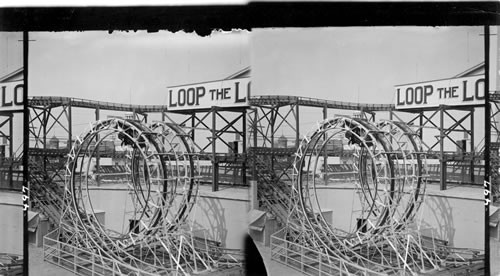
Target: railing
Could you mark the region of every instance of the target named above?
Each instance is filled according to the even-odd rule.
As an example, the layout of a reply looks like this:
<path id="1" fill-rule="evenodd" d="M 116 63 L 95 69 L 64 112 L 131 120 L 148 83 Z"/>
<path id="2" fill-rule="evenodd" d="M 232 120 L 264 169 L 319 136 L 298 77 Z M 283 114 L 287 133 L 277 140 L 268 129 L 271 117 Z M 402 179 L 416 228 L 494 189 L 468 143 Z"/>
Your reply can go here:
<path id="1" fill-rule="evenodd" d="M 70 105 L 75 107 L 90 108 L 96 108 L 98 107 L 102 110 L 108 110 L 136 112 L 161 112 L 167 109 L 165 105 L 142 105 L 122 104 L 109 102 L 90 100 L 83 99 L 77 98 L 66 97 L 48 96 L 38 96 L 32 97 L 28 100 L 30 106 L 45 106 L 49 105 L 51 106 Z"/>
<path id="2" fill-rule="evenodd" d="M 286 240 L 281 237 L 284 236 L 284 230 L 281 230 L 271 236 L 271 259 L 286 265 L 300 272 L 305 275 L 318 276 L 325 275 L 373 275 L 373 272 L 365 268 L 349 263 L 342 259 L 331 256 L 314 249 L 295 243 Z"/>
<path id="3" fill-rule="evenodd" d="M 446 167 L 446 182 L 453 184 L 482 185 L 484 180 L 484 165 L 475 164 L 471 166 L 470 164 L 463 162 L 457 162 L 453 163 L 448 163 Z M 439 164 L 428 164 L 428 176 L 427 180 L 430 182 L 440 182 L 441 176 L 441 168 Z M 470 179 L 471 175 L 474 175 L 474 183 Z"/>
<path id="4" fill-rule="evenodd" d="M 32 97 L 28 100 L 30 106 L 54 106 L 67 105 L 71 104 L 71 106 L 87 108 L 96 108 L 98 107 L 103 110 L 111 110 L 137 112 L 158 112 L 167 111 L 168 109 L 166 105 L 140 105 L 124 104 L 67 97 L 51 96 L 38 96 Z M 387 111 L 395 109 L 393 104 L 365 104 L 326 100 L 307 97 L 272 95 L 266 95 L 264 96 L 254 96 L 250 97 L 249 101 L 251 105 L 261 105 L 278 103 L 281 104 L 298 103 L 305 106 L 311 106 L 332 108 L 354 110 L 381 111 Z"/>
<path id="5" fill-rule="evenodd" d="M 145 271 L 97 254 L 85 249 L 79 248 L 70 244 L 64 243 L 53 238 L 58 236 L 58 228 L 45 236 L 43 240 L 43 244 L 44 260 L 48 262 L 70 271 L 77 275 L 88 276 L 86 275 L 98 276 L 121 275 L 148 276 L 158 275 L 158 273 L 150 272 Z"/>
<path id="6" fill-rule="evenodd" d="M 265 96 L 254 96 L 250 97 L 249 102 L 252 105 L 259 105 L 282 104 L 289 104 L 296 103 L 304 106 L 321 107 L 352 110 L 381 111 L 385 111 L 394 110 L 394 104 L 365 104 L 348 102 L 334 101 L 315 98 L 294 96 L 267 95 Z"/>

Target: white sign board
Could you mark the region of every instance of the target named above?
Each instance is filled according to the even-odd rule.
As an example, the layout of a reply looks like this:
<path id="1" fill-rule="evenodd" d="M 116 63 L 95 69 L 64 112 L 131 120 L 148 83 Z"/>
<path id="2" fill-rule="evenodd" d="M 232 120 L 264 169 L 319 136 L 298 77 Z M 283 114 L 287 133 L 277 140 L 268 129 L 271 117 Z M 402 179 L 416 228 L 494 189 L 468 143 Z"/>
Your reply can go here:
<path id="1" fill-rule="evenodd" d="M 207 109 L 213 106 L 224 107 L 231 107 L 248 106 L 248 100 L 250 92 L 250 78 L 241 78 L 237 79 L 234 79 L 195 84 L 179 86 L 168 87 L 168 101 L 167 109 L 173 111 L 177 110 L 200 109 Z"/>
<path id="2" fill-rule="evenodd" d="M 6 82 L 0 82 L 0 111 L 19 111 L 24 109 L 23 98 L 23 79 L 18 81 Z"/>
<path id="3" fill-rule="evenodd" d="M 485 80 L 484 75 L 473 76 L 441 80 L 396 86 L 396 90 L 395 105 L 396 109 L 407 109 L 431 107 L 436 107 L 440 105 L 456 106 L 471 105 L 480 105 L 485 104 L 484 84 Z"/>

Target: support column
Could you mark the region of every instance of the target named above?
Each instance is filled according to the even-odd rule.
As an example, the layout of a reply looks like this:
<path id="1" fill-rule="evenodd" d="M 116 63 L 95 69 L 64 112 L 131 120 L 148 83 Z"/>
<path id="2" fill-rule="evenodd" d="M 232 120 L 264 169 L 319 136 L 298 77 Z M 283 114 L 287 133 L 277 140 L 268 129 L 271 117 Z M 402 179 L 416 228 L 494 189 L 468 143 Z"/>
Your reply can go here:
<path id="1" fill-rule="evenodd" d="M 471 154 L 472 156 L 470 162 L 470 182 L 473 183 L 474 183 L 475 179 L 475 168 L 474 170 L 475 164 L 475 160 L 474 155 L 475 157 L 475 152 L 474 129 L 474 113 L 475 109 L 473 107 L 472 110 L 470 112 L 470 128 L 471 132 L 470 136 L 471 142 L 470 148 L 471 146 Z"/>
<path id="2" fill-rule="evenodd" d="M 195 140 L 195 127 L 196 123 L 195 120 L 196 116 L 196 112 L 195 111 L 192 115 L 191 113 L 191 138 L 194 143 Z"/>
<path id="3" fill-rule="evenodd" d="M 258 112 L 258 109 L 256 108 L 254 112 L 256 113 L 254 113 L 253 130 L 253 141 L 254 151 L 257 145 L 258 142 L 257 137 L 258 133 L 257 128 Z M 255 155 L 253 160 L 252 167 L 252 180 L 257 181 L 256 159 L 256 156 Z M 254 152 L 252 154 L 256 155 L 256 153 Z"/>
<path id="4" fill-rule="evenodd" d="M 440 158 L 439 156 L 440 162 L 440 171 L 441 169 L 440 178 L 440 190 L 446 190 L 446 172 L 447 168 L 446 159 L 444 155 L 444 140 L 445 136 L 444 131 L 444 107 L 442 104 L 439 108 L 440 116 L 440 146 Z"/>
<path id="5" fill-rule="evenodd" d="M 484 87 L 485 103 L 484 113 L 485 118 L 484 122 L 486 122 L 484 144 L 485 142 L 484 160 L 490 160 L 490 148 L 491 136 L 490 119 L 491 121 L 490 96 L 489 92 L 490 90 L 490 26 L 486 25 L 484 28 L 484 36 L 485 70 L 485 83 Z M 490 163 L 486 162 L 484 167 L 485 171 L 484 182 L 485 198 L 484 217 L 489 216 L 489 211 L 490 209 L 489 204 L 492 198 L 491 193 L 491 170 Z M 490 258 L 485 258 L 484 266 L 485 268 L 484 275 L 490 275 Z M 485 235 L 484 243 L 484 247 L 485 252 L 490 252 L 490 241 L 489 235 Z M 485 220 L 485 228 L 488 227 L 488 220 Z"/>
<path id="6" fill-rule="evenodd" d="M 254 118 L 252 129 L 253 133 L 253 147 L 257 147 L 257 142 L 258 144 L 257 137 L 258 133 L 257 129 L 258 111 L 259 110 L 255 109 Z"/>
<path id="7" fill-rule="evenodd" d="M 46 150 L 47 148 L 47 122 L 48 118 L 47 113 L 49 112 L 46 107 L 43 110 L 43 126 L 42 124 L 43 132 L 43 149 Z M 47 171 L 47 159 L 44 155 L 43 160 L 43 170 L 46 171 Z"/>
<path id="8" fill-rule="evenodd" d="M 13 163 L 14 159 L 13 140 L 14 142 L 13 135 L 13 113 L 9 114 L 9 154 L 12 161 L 10 162 L 9 171 L 9 187 L 12 189 L 14 189 L 13 178 Z"/>
<path id="9" fill-rule="evenodd" d="M 299 104 L 296 104 L 296 110 L 295 114 L 296 124 L 296 137 L 295 146 L 297 150 L 300 144 L 300 135 L 299 122 L 300 124 L 299 115 Z"/>
<path id="10" fill-rule="evenodd" d="M 165 112 L 163 109 L 161 112 L 161 122 L 163 122 L 164 124 L 166 117 Z M 162 135 L 162 143 L 165 144 L 165 136 Z"/>
<path id="11" fill-rule="evenodd" d="M 218 174 L 219 167 L 216 158 L 216 117 L 217 113 L 216 109 L 211 109 L 212 115 L 212 165 L 213 169 L 212 178 L 212 190 L 213 192 L 218 191 Z"/>
<path id="12" fill-rule="evenodd" d="M 271 152 L 270 169 L 272 173 L 272 177 L 273 176 L 275 175 L 274 162 L 275 157 L 274 152 L 274 133 L 275 129 L 274 129 L 276 117 L 277 111 L 278 113 L 279 108 L 273 107 L 272 111 L 271 112 L 271 123 L 270 121 L 271 127 Z"/>
<path id="13" fill-rule="evenodd" d="M 100 186 L 99 168 L 100 164 L 100 157 L 99 150 L 96 148 L 96 163 L 95 172 L 94 172 L 96 175 L 96 185 L 99 186 Z M 98 106 L 95 111 L 95 118 L 97 122 L 100 118 L 100 109 Z M 97 144 L 97 143 L 99 140 L 99 136 L 100 135 L 96 134 L 96 147 L 99 146 Z"/>
<path id="14" fill-rule="evenodd" d="M 242 113 L 242 160 L 243 160 L 241 168 L 242 178 L 243 185 L 247 185 L 247 178 L 246 174 L 247 160 L 246 156 L 247 150 L 246 135 L 247 137 L 247 111 L 245 108 Z"/>
<path id="15" fill-rule="evenodd" d="M 258 196 L 258 187 L 257 182 L 256 180 L 253 180 L 249 181 L 250 188 L 249 190 L 250 196 L 249 194 L 250 206 L 250 210 L 257 210 L 259 209 Z"/>
<path id="16" fill-rule="evenodd" d="M 423 139 L 423 125 L 424 111 L 420 111 L 419 118 L 419 137 L 422 141 Z"/>
<path id="17" fill-rule="evenodd" d="M 72 146 L 72 113 L 72 109 L 71 102 L 68 106 L 68 143 L 67 141 L 68 153 L 71 148 Z"/>
<path id="18" fill-rule="evenodd" d="M 323 151 L 324 153 L 323 159 L 324 157 L 323 164 L 323 176 L 324 184 L 327 185 L 327 175 L 328 177 L 327 171 L 328 165 L 327 167 L 328 157 L 328 148 L 326 138 L 327 137 L 326 134 L 323 135 L 324 145 L 325 150 Z M 323 120 L 326 120 L 328 117 L 327 113 L 328 111 L 326 106 L 324 106 L 323 109 Z"/>

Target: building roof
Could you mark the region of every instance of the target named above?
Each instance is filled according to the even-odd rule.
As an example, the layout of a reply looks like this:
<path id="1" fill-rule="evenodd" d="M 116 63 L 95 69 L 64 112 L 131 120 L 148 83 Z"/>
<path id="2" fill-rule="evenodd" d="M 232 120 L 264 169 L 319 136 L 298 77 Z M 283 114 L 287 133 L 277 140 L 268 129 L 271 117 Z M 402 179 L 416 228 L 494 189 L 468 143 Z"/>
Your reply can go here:
<path id="1" fill-rule="evenodd" d="M 284 135 L 283 133 L 278 139 L 278 141 L 288 141 L 288 140 Z"/>
<path id="2" fill-rule="evenodd" d="M 484 74 L 485 70 L 485 62 L 482 62 L 478 64 L 456 75 L 454 78 L 457 78 L 469 76 L 473 75 Z"/>
<path id="3" fill-rule="evenodd" d="M 224 79 L 225 80 L 240 78 L 246 77 L 250 77 L 250 70 L 251 72 L 250 66 L 249 66 L 245 68 L 232 74 Z"/>
<path id="4" fill-rule="evenodd" d="M 0 77 L 0 82 L 7 82 L 12 81 L 21 80 L 24 78 L 23 71 L 23 67 L 20 68 L 4 76 Z"/>

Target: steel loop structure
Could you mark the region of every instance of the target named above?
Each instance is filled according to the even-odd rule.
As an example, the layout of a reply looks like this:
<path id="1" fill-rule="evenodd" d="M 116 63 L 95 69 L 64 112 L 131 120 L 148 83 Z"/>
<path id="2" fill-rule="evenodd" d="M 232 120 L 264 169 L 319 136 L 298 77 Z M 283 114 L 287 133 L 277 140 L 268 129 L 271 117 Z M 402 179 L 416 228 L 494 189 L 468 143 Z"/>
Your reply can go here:
<path id="1" fill-rule="evenodd" d="M 111 275 L 119 268 L 118 274 L 156 275 L 177 273 L 188 274 L 241 264 L 238 253 L 223 248 L 192 229 L 195 223 L 189 226 L 191 217 L 196 217 L 196 202 L 198 181 L 212 185 L 212 192 L 219 190 L 219 184 L 248 185 L 248 178 L 257 182 L 258 208 L 274 216 L 281 230 L 271 236 L 271 254 L 273 260 L 288 258 L 287 265 L 296 268 L 308 259 L 318 275 L 375 274 L 402 274 L 439 269 L 445 266 L 481 263 L 481 251 L 461 250 L 447 246 L 453 239 L 435 232 L 434 221 L 422 219 L 419 226 L 416 215 L 424 198 L 426 180 L 440 183 L 439 188 L 444 191 L 449 183 L 481 185 L 484 171 L 483 156 L 474 133 L 474 111 L 482 106 L 445 106 L 398 111 L 392 104 L 380 105 L 352 103 L 285 95 L 249 96 L 249 107 L 227 108 L 214 106 L 209 109 L 173 111 L 162 105 L 131 105 L 63 97 L 31 97 L 28 102 L 30 110 L 30 177 L 33 205 L 49 217 L 58 230 L 56 236 L 48 235 L 44 237 L 45 260 L 61 266 L 83 268 L 82 258 L 90 260 L 88 256 L 63 260 L 68 252 L 90 252 L 99 257 L 101 267 L 114 268 L 93 275 Z M 129 201 L 120 213 L 107 206 L 98 206 L 111 189 L 121 189 Z M 322 111 L 324 121 L 302 141 L 303 112 Z M 97 122 L 73 144 L 76 114 L 83 111 Z M 445 220 L 451 217 L 453 211 L 446 208 L 436 213 L 438 232 Z M 128 223 L 117 225 L 102 222 L 101 209 L 106 209 L 106 218 L 119 216 Z M 469 135 L 471 148 L 467 148 L 453 139 L 457 133 Z M 115 116 L 117 112 L 127 112 L 124 117 L 138 121 L 115 119 L 101 121 L 102 115 Z M 344 117 L 326 118 L 339 111 L 342 115 L 351 110 L 356 118 Z M 391 120 L 373 123 L 380 113 L 385 114 Z M 176 124 L 161 123 L 146 124 L 154 116 L 159 120 Z M 100 151 L 110 140 L 115 142 L 108 151 Z M 62 139 L 57 146 L 50 144 L 55 136 Z M 63 162 L 68 151 L 70 155 L 66 168 Z M 418 227 L 427 227 L 427 232 L 420 234 Z M 197 167 L 198 156 L 204 165 Z M 461 145 L 458 151 L 448 150 Z M 84 264 L 92 266 L 92 260 Z M 203 178 L 197 179 L 199 171 Z"/>
<path id="2" fill-rule="evenodd" d="M 314 131 L 303 139 L 297 151 L 293 168 L 294 172 L 289 216 L 284 232 L 284 239 L 291 242 L 290 246 L 304 247 L 321 251 L 327 258 L 326 262 L 340 270 L 319 272 L 327 274 L 379 275 L 392 274 L 411 274 L 440 268 L 448 257 L 439 254 L 436 245 L 428 246 L 412 225 L 416 214 L 423 199 L 426 181 L 426 160 L 423 145 L 418 136 L 407 126 L 401 122 L 384 121 L 376 125 L 363 119 L 339 116 L 321 122 Z M 329 221 L 325 216 L 323 211 L 331 206 L 331 199 L 325 199 L 324 190 L 325 185 L 347 185 L 353 185 L 353 204 L 352 217 L 343 220 Z M 322 166 L 326 166 L 328 156 L 333 151 L 326 146 L 334 140 L 340 147 L 352 153 L 352 172 L 340 179 L 319 173 Z M 332 210 L 338 213 L 343 210 Z"/>
<path id="3" fill-rule="evenodd" d="M 112 260 L 121 266 L 120 274 L 136 273 L 133 275 L 162 275 L 195 274 L 221 268 L 241 265 L 241 259 L 227 255 L 222 248 L 215 246 L 202 237 L 194 237 L 186 221 L 197 196 L 198 178 L 198 164 L 196 156 L 192 151 L 193 143 L 180 127 L 172 124 L 158 123 L 149 126 L 137 121 L 114 118 L 95 122 L 88 131 L 78 138 L 70 151 L 66 167 L 66 179 L 64 199 L 64 206 L 59 229 L 59 239 L 67 244 L 85 249 L 102 257 L 101 263 L 105 264 Z M 99 190 L 96 180 L 105 174 L 95 163 L 105 142 L 110 140 L 119 144 L 125 154 L 126 175 L 120 179 L 130 201 L 119 215 L 129 224 L 120 226 L 106 226 L 96 213 L 98 207 L 93 200 Z"/>

